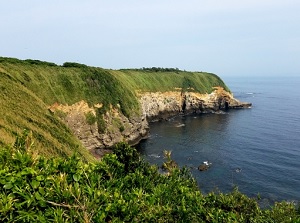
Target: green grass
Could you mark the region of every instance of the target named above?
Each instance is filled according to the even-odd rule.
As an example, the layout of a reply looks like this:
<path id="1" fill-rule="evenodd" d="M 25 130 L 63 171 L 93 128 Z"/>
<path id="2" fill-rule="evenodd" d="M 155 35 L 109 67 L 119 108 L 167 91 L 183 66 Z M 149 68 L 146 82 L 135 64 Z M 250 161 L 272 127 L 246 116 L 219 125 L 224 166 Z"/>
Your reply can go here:
<path id="1" fill-rule="evenodd" d="M 169 91 L 173 91 L 177 88 L 181 88 L 184 90 L 193 91 L 187 88 L 193 88 L 195 92 L 204 93 L 210 93 L 213 91 L 213 87 L 217 86 L 221 86 L 228 91 L 229 91 L 228 87 L 225 84 L 217 75 L 209 73 L 201 72 L 188 72 L 184 71 L 172 72 L 154 72 L 139 70 L 122 70 L 118 71 L 111 71 L 121 82 L 132 89 L 144 91 L 158 91 L 162 92 Z"/>
<path id="2" fill-rule="evenodd" d="M 70 130 L 53 114 L 48 110 L 46 104 L 32 92 L 21 83 L 4 73 L 0 73 L 0 98 L 1 96 L 0 105 L 0 140 L 1 144 L 12 144 L 17 134 L 21 133 L 25 129 L 29 129 L 32 131 L 35 141 L 36 149 L 42 154 L 46 156 L 68 156 L 72 154 L 76 151 L 80 153 L 84 157 L 90 160 L 92 159 L 85 148 L 82 147 L 80 142 L 73 136 Z"/>
<path id="3" fill-rule="evenodd" d="M 106 126 L 102 116 L 109 110 L 111 106 L 120 110 L 126 117 L 140 115 L 140 108 L 136 92 L 157 91 L 161 92 L 178 90 L 185 91 L 193 91 L 203 93 L 211 93 L 214 86 L 222 86 L 228 90 L 226 86 L 220 78 L 214 74 L 195 72 L 187 72 L 174 69 L 159 69 L 158 71 L 146 70 L 110 70 L 99 68 L 91 67 L 81 64 L 68 62 L 61 66 L 48 62 L 36 60 L 20 60 L 13 58 L 6 58 L 0 57 L 0 103 L 1 107 L 0 114 L 0 144 L 4 145 L 12 143 L 14 137 L 25 129 L 32 130 L 37 142 L 36 145 L 41 154 L 48 156 L 54 155 L 59 156 L 61 155 L 66 156 L 70 155 L 74 150 L 78 150 L 83 156 L 88 156 L 78 140 L 74 137 L 68 128 L 60 121 L 59 117 L 63 117 L 63 113 L 53 113 L 48 110 L 49 106 L 55 103 L 71 105 L 84 99 L 91 107 L 95 104 L 103 104 L 102 108 L 96 111 L 98 117 L 91 119 L 88 116 L 88 122 L 93 123 L 96 119 L 101 133 L 105 131 Z M 124 126 L 119 125 L 119 129 L 124 131 Z"/>

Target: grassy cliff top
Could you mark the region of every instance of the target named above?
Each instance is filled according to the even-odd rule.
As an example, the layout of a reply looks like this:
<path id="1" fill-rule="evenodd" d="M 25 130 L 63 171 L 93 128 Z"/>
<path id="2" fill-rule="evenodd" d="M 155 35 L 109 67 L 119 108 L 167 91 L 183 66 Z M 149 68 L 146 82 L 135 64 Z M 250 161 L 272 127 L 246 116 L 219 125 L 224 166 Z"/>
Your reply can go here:
<path id="1" fill-rule="evenodd" d="M 162 92 L 167 91 L 181 90 L 186 91 L 193 91 L 201 93 L 210 93 L 213 91 L 213 87 L 217 86 L 221 86 L 228 91 L 230 90 L 228 88 L 225 84 L 217 75 L 211 73 L 201 72 L 192 72 L 176 70 L 170 68 L 162 69 L 164 68 L 157 69 L 151 68 L 153 69 L 130 69 L 110 72 L 117 77 L 120 81 L 128 86 L 133 89 L 144 91 L 152 91 L 156 92 L 158 91 Z"/>
<path id="2" fill-rule="evenodd" d="M 212 92 L 214 86 L 221 86 L 229 90 L 221 79 L 217 75 L 201 72 L 188 72 L 175 69 L 150 68 L 142 69 L 111 70 L 86 66 L 82 64 L 68 62 L 60 66 L 52 63 L 36 60 L 20 60 L 12 58 L 6 58 L 0 57 L 0 132 L 0 145 L 12 144 L 17 134 L 19 134 L 25 129 L 31 130 L 36 141 L 36 146 L 39 153 L 48 156 L 68 156 L 75 151 L 79 152 L 83 156 L 91 159 L 87 152 L 71 132 L 60 120 L 57 115 L 51 112 L 48 107 L 54 103 L 65 104 L 72 104 L 85 99 L 91 106 L 99 103 L 103 104 L 103 110 L 107 111 L 111 105 L 120 109 L 123 114 L 129 117 L 130 116 L 139 114 L 140 110 L 138 99 L 135 93 L 137 91 L 171 91 L 175 90 L 194 91 L 202 93 L 208 93 Z"/>

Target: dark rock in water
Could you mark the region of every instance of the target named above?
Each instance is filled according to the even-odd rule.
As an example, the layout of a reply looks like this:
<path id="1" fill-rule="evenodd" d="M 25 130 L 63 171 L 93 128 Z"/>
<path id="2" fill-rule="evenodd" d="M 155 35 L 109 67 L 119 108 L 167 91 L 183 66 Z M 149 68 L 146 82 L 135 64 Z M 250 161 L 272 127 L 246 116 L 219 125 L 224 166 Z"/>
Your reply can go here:
<path id="1" fill-rule="evenodd" d="M 208 169 L 208 168 L 213 164 L 208 161 L 203 161 L 203 162 L 198 168 L 199 171 L 204 171 Z"/>
<path id="2" fill-rule="evenodd" d="M 198 167 L 198 169 L 199 171 L 203 171 L 208 170 L 209 166 L 210 165 L 202 164 Z"/>

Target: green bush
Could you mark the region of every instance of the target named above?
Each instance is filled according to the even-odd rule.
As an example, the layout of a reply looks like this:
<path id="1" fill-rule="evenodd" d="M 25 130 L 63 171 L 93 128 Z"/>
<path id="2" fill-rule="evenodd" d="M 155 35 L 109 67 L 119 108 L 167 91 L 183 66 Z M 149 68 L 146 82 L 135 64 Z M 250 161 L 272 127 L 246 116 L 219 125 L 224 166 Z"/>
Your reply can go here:
<path id="1" fill-rule="evenodd" d="M 37 60 L 28 59 L 24 60 L 26 63 L 36 65 L 51 66 L 55 66 L 53 67 L 57 66 L 57 64 L 50 62 L 43 61 Z"/>
<path id="2" fill-rule="evenodd" d="M 123 125 L 119 126 L 120 133 L 121 132 L 125 131 L 125 127 Z"/>
<path id="3" fill-rule="evenodd" d="M 4 63 L 19 64 L 23 64 L 36 65 L 49 66 L 53 67 L 57 66 L 57 64 L 50 62 L 43 61 L 37 60 L 28 59 L 24 60 L 20 60 L 16 58 L 0 57 L 0 63 Z"/>
<path id="4" fill-rule="evenodd" d="M 82 68 L 87 68 L 88 66 L 84 64 L 73 62 L 66 62 L 61 66 L 66 67 Z"/>
<path id="5" fill-rule="evenodd" d="M 86 121 L 89 125 L 93 125 L 97 120 L 97 117 L 91 112 L 89 112 L 85 114 L 86 120 Z"/>
<path id="6" fill-rule="evenodd" d="M 241 194 L 237 189 L 229 194 L 221 194 L 211 193 L 207 195 L 201 194 L 195 181 L 187 169 L 172 168 L 168 175 L 159 173 L 158 168 L 150 165 L 140 158 L 136 150 L 125 144 L 119 144 L 112 154 L 108 154 L 100 161 L 92 163 L 84 163 L 76 154 L 66 159 L 60 158 L 47 159 L 36 155 L 29 131 L 25 132 L 22 136 L 18 137 L 14 146 L 0 148 L 0 222 L 7 222 L 299 222 L 299 212 L 293 204 L 283 202 L 276 204 L 273 208 L 265 210 L 260 209 L 256 200 Z"/>
<path id="7" fill-rule="evenodd" d="M 102 108 L 98 108 L 96 111 L 96 115 L 97 121 L 98 132 L 101 134 L 105 133 L 106 129 L 106 123 L 103 116 L 104 116 L 105 110 L 105 109 L 103 106 Z"/>

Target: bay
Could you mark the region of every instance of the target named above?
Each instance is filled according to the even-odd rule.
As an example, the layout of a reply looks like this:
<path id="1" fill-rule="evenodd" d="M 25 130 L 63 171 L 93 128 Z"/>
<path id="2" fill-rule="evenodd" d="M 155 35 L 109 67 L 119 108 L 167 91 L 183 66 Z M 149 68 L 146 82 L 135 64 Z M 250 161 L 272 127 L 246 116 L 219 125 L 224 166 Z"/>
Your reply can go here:
<path id="1" fill-rule="evenodd" d="M 300 198 L 300 144 L 300 118 L 299 114 L 300 108 L 299 98 L 300 94 L 300 77 L 258 77 L 254 78 L 240 77 L 223 79 L 238 100 L 254 103 L 251 109 L 230 110 L 220 114 L 205 114 L 174 117 L 168 121 L 163 121 L 150 124 L 150 137 L 139 144 L 138 148 L 141 153 L 150 163 L 160 165 L 164 162 L 163 155 L 164 150 L 172 150 L 172 158 L 181 166 L 188 166 L 198 183 L 200 189 L 204 194 L 213 191 L 230 192 L 236 185 L 241 192 L 253 198 L 259 194 L 263 201 L 267 203 L 284 200 L 299 202 Z M 203 161 L 208 161 L 213 164 L 207 171 L 200 172 L 197 168 Z"/>

